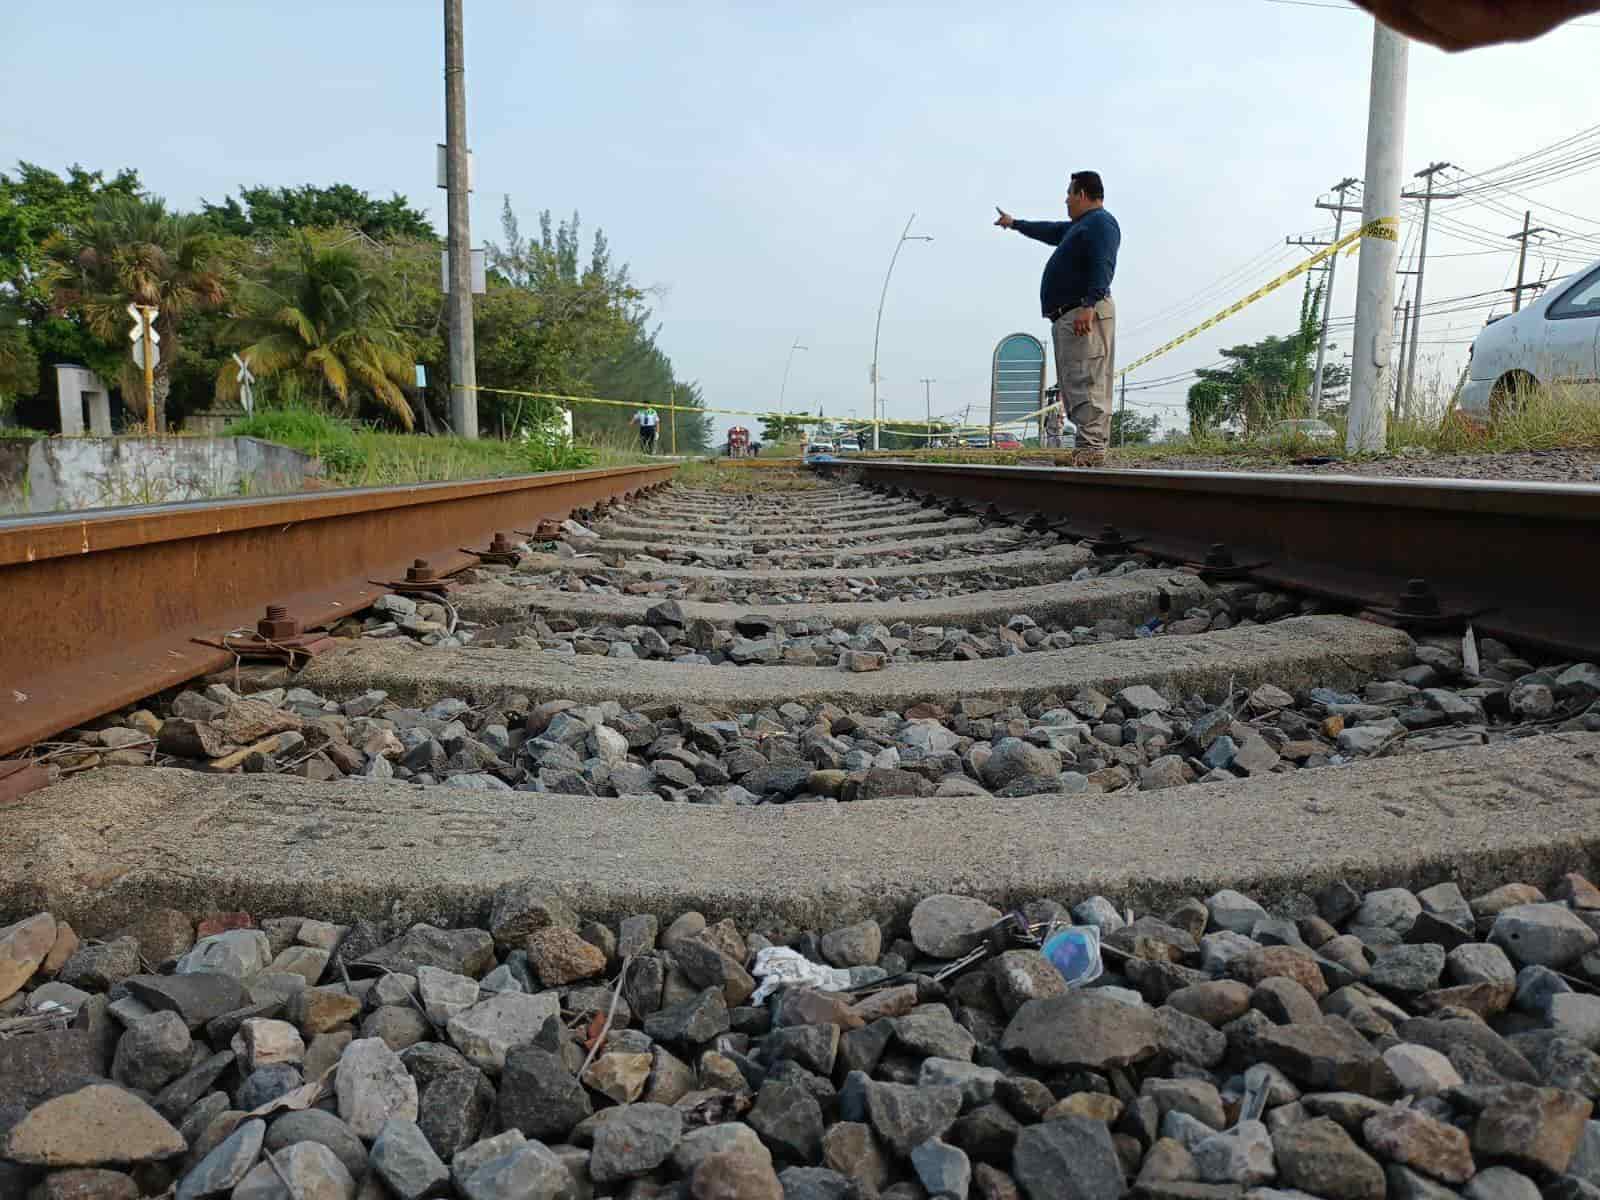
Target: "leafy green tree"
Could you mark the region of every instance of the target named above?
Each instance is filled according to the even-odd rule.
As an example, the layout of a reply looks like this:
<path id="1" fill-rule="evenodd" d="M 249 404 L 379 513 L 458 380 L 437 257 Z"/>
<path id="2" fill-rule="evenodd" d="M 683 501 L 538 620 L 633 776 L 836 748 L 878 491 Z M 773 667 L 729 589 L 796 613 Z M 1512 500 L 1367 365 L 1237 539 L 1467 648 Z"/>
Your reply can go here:
<path id="1" fill-rule="evenodd" d="M 365 399 L 370 399 L 403 427 L 412 429 L 414 418 L 404 390 L 412 381 L 412 347 L 398 325 L 385 274 L 352 245 L 323 245 L 313 234 L 298 233 L 260 278 L 247 280 L 240 290 L 241 314 L 228 324 L 228 335 L 262 383 L 282 394 L 308 398 L 319 408 L 331 401 L 351 412 Z M 219 374 L 219 393 L 228 398 L 238 397 L 238 367 L 230 361 Z"/>
<path id="2" fill-rule="evenodd" d="M 1305 414 L 1320 326 L 1321 287 L 1314 289 L 1308 283 L 1301 305 L 1297 330 L 1286 337 L 1269 336 L 1257 342 L 1221 350 L 1227 366 L 1199 370 L 1187 396 L 1191 430 L 1196 434 L 1222 427 L 1239 429 L 1249 436 L 1280 420 Z M 1325 379 L 1337 379 L 1340 367 L 1325 368 Z"/>
<path id="3" fill-rule="evenodd" d="M 703 407 L 698 385 L 678 379 L 651 326 L 647 291 L 634 283 L 627 264 L 615 265 L 603 230 L 594 232 L 586 262 L 579 214 L 556 224 L 547 210 L 540 214 L 538 239 L 524 236 L 508 196 L 502 208 L 502 241 L 488 246 L 490 273 L 488 294 L 479 300 L 478 337 L 479 385 L 621 400 L 624 406 L 573 404 L 575 433 L 589 440 L 631 442 L 635 433 L 629 422 L 635 406 L 674 404 L 686 407 Z M 522 418 L 554 402 L 485 393 L 480 399 L 480 416 L 515 427 Z M 706 418 L 678 413 L 675 437 L 679 451 L 699 451 L 710 447 L 711 425 Z M 671 445 L 672 414 L 663 414 L 661 445 Z"/>
<path id="4" fill-rule="evenodd" d="M 1112 415 L 1110 426 L 1110 443 L 1114 446 L 1144 444 L 1149 443 L 1159 429 L 1160 420 L 1158 415 L 1141 416 L 1136 412 L 1125 410 L 1117 410 Z"/>
<path id="5" fill-rule="evenodd" d="M 571 395 L 596 394 L 595 367 L 620 355 L 639 337 L 637 327 L 648 313 L 643 306 L 644 293 L 632 284 L 626 266 L 613 267 L 603 231 L 595 234 L 588 263 L 580 269 L 581 231 L 578 216 L 554 226 L 548 211 L 541 213 L 539 239 L 525 238 L 507 196 L 502 211 L 503 244 L 489 243 L 490 292 L 479 304 L 492 315 L 497 304 L 516 313 L 514 319 L 490 330 L 478 357 L 479 384 Z M 576 414 L 587 433 L 622 431 L 628 419 L 625 411 L 605 415 L 591 405 Z M 480 397 L 480 417 L 517 404 L 517 399 L 486 394 Z M 510 293 L 494 299 L 500 289 Z"/>
<path id="6" fill-rule="evenodd" d="M 88 363 L 110 379 L 122 375 L 124 401 L 136 412 L 144 412 L 142 377 L 125 352 L 129 302 L 157 306 L 161 358 L 154 371 L 154 403 L 159 428 L 167 428 L 166 404 L 173 360 L 181 348 L 183 324 L 192 314 L 221 306 L 228 299 L 230 279 L 218 253 L 214 231 L 198 216 L 170 212 L 161 199 L 112 193 L 98 197 L 89 212 L 49 238 L 43 247 L 46 263 L 44 274 L 56 313 L 74 316 L 101 345 Z"/>
<path id="7" fill-rule="evenodd" d="M 655 331 L 645 329 L 642 317 L 630 322 L 628 341 L 620 352 L 594 366 L 589 374 L 592 395 L 627 402 L 627 406 L 574 405 L 575 429 L 594 439 L 612 441 L 633 436 L 630 419 L 636 407 L 674 405 L 680 408 L 703 408 L 704 402 L 698 383 L 675 379 L 671 360 L 658 345 Z M 712 447 L 712 421 L 708 415 L 662 411 L 657 451 L 676 447 L 678 453 L 704 452 Z"/>
<path id="8" fill-rule="evenodd" d="M 775 443 L 792 441 L 804 438 L 809 427 L 801 418 L 789 415 L 771 414 L 760 418 L 762 429 L 761 440 L 765 443 Z"/>
<path id="9" fill-rule="evenodd" d="M 1323 376 L 1322 409 L 1324 413 L 1340 411 L 1348 407 L 1348 397 L 1351 375 L 1349 366 L 1343 363 L 1324 363 Z"/>
<path id="10" fill-rule="evenodd" d="M 1189 388 L 1187 395 L 1187 408 L 1191 435 L 1197 438 L 1218 427 L 1228 418 L 1229 390 L 1225 384 L 1217 379 L 1201 378 Z"/>
<path id="11" fill-rule="evenodd" d="M 134 198 L 142 193 L 136 171 L 126 168 L 107 180 L 101 171 L 88 171 L 76 164 L 69 168 L 65 178 L 43 167 L 20 161 L 14 174 L 0 173 L 0 276 L 34 318 L 43 315 L 50 305 L 50 291 L 42 278 L 46 265 L 44 246 L 51 237 L 88 218 L 97 200 L 106 194 Z"/>
<path id="12" fill-rule="evenodd" d="M 413 207 L 397 192 L 386 200 L 374 199 L 362 190 L 345 183 L 322 187 L 309 184 L 298 187 L 240 187 L 238 200 L 228 195 L 220 205 L 202 200 L 202 215 L 220 231 L 246 237 L 277 237 L 297 230 L 349 228 L 381 242 L 396 238 L 419 239 L 435 243 L 440 241 L 426 215 Z"/>
<path id="13" fill-rule="evenodd" d="M 5 331 L 8 383 L 0 384 L 0 390 L 30 400 L 49 377 L 38 368 L 62 361 L 73 361 L 103 369 L 114 382 L 122 360 L 83 326 L 81 315 L 54 313 L 50 288 L 44 277 L 47 262 L 43 246 L 50 238 L 87 216 L 100 196 L 111 194 L 133 197 L 141 193 L 137 172 L 124 168 L 108 179 L 103 171 L 89 171 L 75 164 L 62 175 L 33 163 L 19 162 L 14 172 L 0 174 L 0 289 L 11 296 L 11 310 L 5 314 Z M 22 405 L 18 414 L 47 425 L 53 417 L 53 401 L 39 400 Z"/>
<path id="14" fill-rule="evenodd" d="M 0 412 L 9 411 L 11 399 L 19 395 L 28 395 L 37 391 L 39 379 L 38 360 L 23 317 L 21 305 L 14 296 L 0 291 Z"/>

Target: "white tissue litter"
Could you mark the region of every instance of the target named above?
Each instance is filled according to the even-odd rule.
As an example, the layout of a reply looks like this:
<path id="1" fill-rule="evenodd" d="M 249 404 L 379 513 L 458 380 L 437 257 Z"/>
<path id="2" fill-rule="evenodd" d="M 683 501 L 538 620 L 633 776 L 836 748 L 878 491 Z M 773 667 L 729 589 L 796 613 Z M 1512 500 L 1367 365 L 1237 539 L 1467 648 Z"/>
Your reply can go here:
<path id="1" fill-rule="evenodd" d="M 763 980 L 749 1002 L 756 1006 L 779 987 L 792 984 L 804 985 L 827 991 L 839 991 L 848 989 L 852 983 L 848 972 L 812 962 L 797 951 L 786 947 L 769 947 L 758 951 L 752 973 Z"/>

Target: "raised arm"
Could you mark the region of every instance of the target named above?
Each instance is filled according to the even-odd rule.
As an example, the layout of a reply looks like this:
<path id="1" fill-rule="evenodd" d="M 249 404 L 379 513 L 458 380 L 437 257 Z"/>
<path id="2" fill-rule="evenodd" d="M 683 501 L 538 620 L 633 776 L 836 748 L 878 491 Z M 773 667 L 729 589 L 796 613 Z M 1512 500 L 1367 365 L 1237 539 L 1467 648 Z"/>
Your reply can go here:
<path id="1" fill-rule="evenodd" d="M 1063 221 L 1034 221 L 1014 219 L 1009 227 L 1030 238 L 1052 246 L 1059 244 L 1070 223 Z"/>
<path id="2" fill-rule="evenodd" d="M 996 206 L 997 216 L 994 225 L 1013 230 L 1050 245 L 1058 245 L 1065 232 L 1069 222 L 1048 222 L 1030 221 L 1018 219 Z"/>

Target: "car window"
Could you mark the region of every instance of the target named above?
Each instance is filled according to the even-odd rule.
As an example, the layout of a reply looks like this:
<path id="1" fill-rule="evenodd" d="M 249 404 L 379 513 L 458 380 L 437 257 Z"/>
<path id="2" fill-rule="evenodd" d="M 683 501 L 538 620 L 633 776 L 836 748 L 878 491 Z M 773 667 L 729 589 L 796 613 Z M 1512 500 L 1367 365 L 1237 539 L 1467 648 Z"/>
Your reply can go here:
<path id="1" fill-rule="evenodd" d="M 1547 310 L 1547 318 L 1552 320 L 1591 317 L 1600 317 L 1600 269 L 1591 274 L 1566 295 Z"/>

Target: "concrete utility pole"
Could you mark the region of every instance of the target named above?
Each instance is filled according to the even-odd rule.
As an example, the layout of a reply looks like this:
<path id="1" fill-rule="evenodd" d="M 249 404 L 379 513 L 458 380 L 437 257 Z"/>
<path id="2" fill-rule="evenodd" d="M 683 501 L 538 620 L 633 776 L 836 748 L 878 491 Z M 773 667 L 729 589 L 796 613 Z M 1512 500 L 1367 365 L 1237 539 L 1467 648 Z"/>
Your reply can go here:
<path id="1" fill-rule="evenodd" d="M 879 373 L 878 366 L 881 323 L 887 290 L 898 255 L 904 243 L 911 240 L 929 242 L 933 240 L 932 236 L 908 234 L 916 215 L 913 211 L 897 243 L 887 271 L 880 297 L 875 327 L 873 360 L 871 370 L 872 388 L 873 450 L 880 449 L 880 420 L 878 391 Z"/>
<path id="2" fill-rule="evenodd" d="M 1118 437 L 1117 444 L 1125 444 L 1126 438 L 1126 408 L 1127 376 L 1123 375 L 1121 380 L 1118 429 L 1117 430 Z"/>
<path id="3" fill-rule="evenodd" d="M 1337 265 L 1340 255 L 1334 254 L 1329 260 L 1326 270 L 1326 286 L 1323 297 L 1321 322 L 1315 370 L 1310 401 L 1310 417 L 1315 418 L 1319 416 L 1323 393 L 1323 374 Z M 1359 184 L 1359 180 L 1347 176 L 1332 188 L 1338 199 L 1333 203 L 1318 201 L 1315 207 L 1335 211 L 1334 243 L 1341 237 L 1343 215 L 1348 212 L 1362 212 L 1361 207 L 1344 204 L 1345 193 Z"/>
<path id="4" fill-rule="evenodd" d="M 1433 176 L 1452 165 L 1442 161 L 1431 164 L 1413 177 L 1425 179 L 1426 190 L 1420 193 L 1412 192 L 1403 193 L 1404 199 L 1418 199 L 1423 201 L 1423 217 L 1416 275 L 1417 293 L 1415 298 L 1405 376 L 1405 410 L 1413 411 L 1415 373 L 1418 354 L 1418 342 L 1423 309 L 1423 293 L 1425 265 L 1432 201 L 1436 199 L 1453 199 L 1459 197 L 1459 193 L 1438 193 L 1433 190 Z"/>
<path id="5" fill-rule="evenodd" d="M 1387 391 L 1398 240 L 1397 226 L 1401 196 L 1401 158 L 1404 140 L 1408 55 L 1408 43 L 1404 37 L 1374 20 L 1363 216 L 1364 226 L 1386 218 L 1397 223 L 1361 239 L 1350 404 L 1345 447 L 1351 452 L 1383 450 L 1386 441 Z"/>
<path id="6" fill-rule="evenodd" d="M 449 332 L 452 425 L 457 436 L 477 439 L 478 425 L 473 315 L 468 166 L 463 38 L 462 0 L 444 0 L 447 174 L 447 245 L 450 269 Z"/>
<path id="7" fill-rule="evenodd" d="M 931 443 L 932 435 L 931 402 L 931 385 L 938 380 L 930 378 L 924 378 L 920 380 L 925 386 L 925 405 L 928 439 Z"/>
<path id="8" fill-rule="evenodd" d="M 1531 210 L 1526 210 L 1522 233 L 1508 234 L 1508 240 L 1516 240 L 1520 241 L 1516 286 L 1513 290 L 1513 312 L 1520 311 L 1522 291 L 1527 290 L 1524 284 L 1526 255 L 1529 237 L 1549 231 L 1543 227 L 1530 228 Z M 1527 285 L 1535 288 L 1542 285 Z"/>

